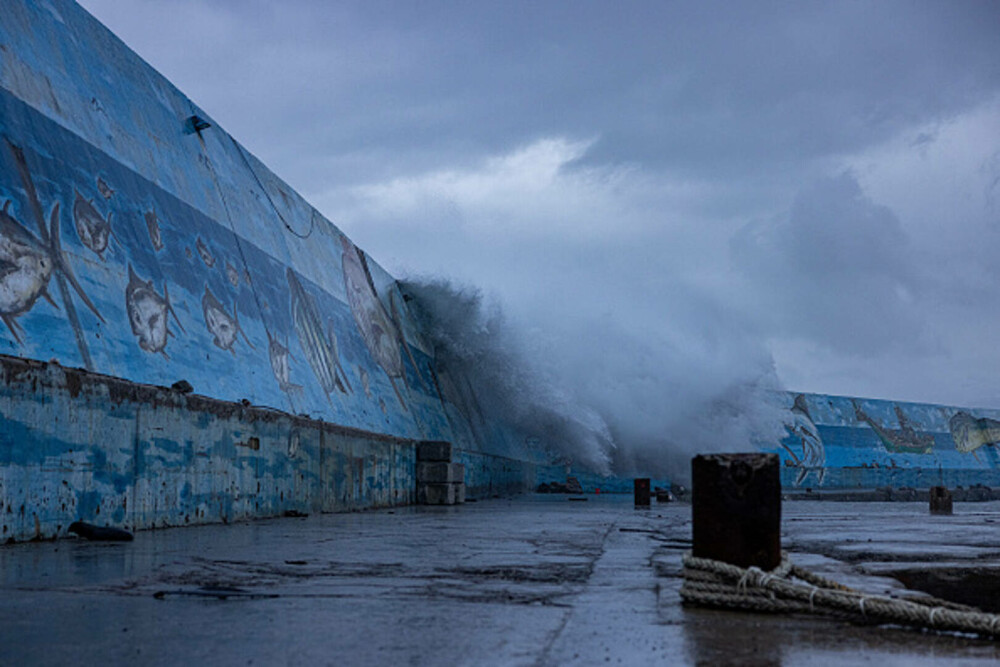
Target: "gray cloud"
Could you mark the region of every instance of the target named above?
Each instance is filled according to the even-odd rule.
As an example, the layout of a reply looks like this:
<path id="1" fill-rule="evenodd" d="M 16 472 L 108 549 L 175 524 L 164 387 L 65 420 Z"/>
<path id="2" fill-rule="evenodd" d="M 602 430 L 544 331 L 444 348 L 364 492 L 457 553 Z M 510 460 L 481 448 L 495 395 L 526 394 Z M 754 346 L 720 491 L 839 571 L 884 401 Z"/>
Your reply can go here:
<path id="1" fill-rule="evenodd" d="M 891 136 L 902 125 L 947 117 L 991 95 L 1000 83 L 995 35 L 1000 31 L 1000 12 L 992 2 L 964 3 L 960 9 L 937 2 L 837 3 L 611 3 L 297 2 L 150 2 L 129 11 L 110 0 L 88 0 L 84 3 L 129 39 L 159 67 L 270 163 L 278 159 L 292 182 L 310 191 L 318 185 L 317 165 L 325 177 L 350 182 L 463 163 L 471 155 L 496 154 L 545 136 L 600 137 L 588 159 L 595 163 L 628 162 L 717 176 L 773 169 L 788 170 L 803 159 L 857 149 Z"/>
<path id="2" fill-rule="evenodd" d="M 875 356 L 894 346 L 911 347 L 921 340 L 922 325 L 912 304 L 916 276 L 912 271 L 909 240 L 897 217 L 887 208 L 874 203 L 864 195 L 855 177 L 847 172 L 812 184 L 796 197 L 787 218 L 749 225 L 735 235 L 731 245 L 735 265 L 753 282 L 766 312 L 778 314 L 773 325 L 787 335 L 798 335 L 843 352 Z"/>

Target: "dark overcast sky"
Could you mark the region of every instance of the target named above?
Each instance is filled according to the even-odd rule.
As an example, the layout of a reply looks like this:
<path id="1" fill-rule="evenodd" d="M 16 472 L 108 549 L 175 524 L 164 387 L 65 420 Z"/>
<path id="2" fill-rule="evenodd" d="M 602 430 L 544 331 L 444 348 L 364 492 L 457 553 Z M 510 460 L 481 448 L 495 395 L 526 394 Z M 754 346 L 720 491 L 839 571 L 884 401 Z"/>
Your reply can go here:
<path id="1" fill-rule="evenodd" d="M 382 2 L 157 0 L 149 1 L 84 0 L 82 4 L 395 274 L 445 275 L 493 294 L 575 388 L 595 402 L 628 401 L 650 411 L 682 394 L 709 395 L 773 369 L 785 388 L 1000 408 L 1000 5 L 996 2 Z"/>

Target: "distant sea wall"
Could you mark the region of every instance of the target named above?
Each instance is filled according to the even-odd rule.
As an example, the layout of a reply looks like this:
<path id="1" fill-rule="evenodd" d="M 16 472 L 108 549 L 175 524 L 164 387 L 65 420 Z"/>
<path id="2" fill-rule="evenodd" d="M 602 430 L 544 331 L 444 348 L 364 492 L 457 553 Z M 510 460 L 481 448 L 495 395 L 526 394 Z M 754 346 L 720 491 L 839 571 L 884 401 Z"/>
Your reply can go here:
<path id="1" fill-rule="evenodd" d="M 782 459 L 782 484 L 789 488 L 823 488 L 838 489 L 892 487 L 925 488 L 941 484 L 951 487 L 980 485 L 1000 486 L 1000 458 L 996 449 L 1000 441 L 1000 411 L 803 393 L 788 393 L 776 396 L 787 407 L 786 436 L 778 443 L 758 443 L 761 450 L 777 453 Z"/>
<path id="2" fill-rule="evenodd" d="M 0 410 L 0 500 L 7 537 L 53 536 L 77 518 L 137 528 L 274 515 L 290 509 L 336 509 L 412 502 L 412 442 L 424 439 L 449 441 L 476 464 L 471 489 L 503 493 L 526 486 L 539 454 L 503 424 L 480 424 L 473 387 L 438 364 L 393 277 L 87 12 L 70 0 L 29 0 L 4 3 L 0 23 L 0 355 L 8 357 Z M 195 394 L 182 396 L 163 390 L 181 379 L 191 384 Z M 45 365 L 17 371 L 17 360 Z"/>

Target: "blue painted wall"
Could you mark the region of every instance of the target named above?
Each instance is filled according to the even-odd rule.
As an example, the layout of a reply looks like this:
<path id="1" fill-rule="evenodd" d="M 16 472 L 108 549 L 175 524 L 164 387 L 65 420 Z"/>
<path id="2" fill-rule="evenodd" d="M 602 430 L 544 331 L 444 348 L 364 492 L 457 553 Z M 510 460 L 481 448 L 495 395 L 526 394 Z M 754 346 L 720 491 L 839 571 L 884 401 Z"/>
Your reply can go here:
<path id="1" fill-rule="evenodd" d="M 414 503 L 415 499 L 415 444 L 413 440 L 353 429 L 264 408 L 229 402 L 44 363 L 0 355 L 0 541 L 16 541 L 65 535 L 70 522 L 78 520 L 138 529 L 242 520 L 284 514 L 340 511 Z M 516 492 L 535 485 L 535 464 L 480 453 L 460 452 L 460 460 L 466 463 L 471 498 Z"/>
<path id="2" fill-rule="evenodd" d="M 825 395 L 788 393 L 777 396 L 787 409 L 786 435 L 780 443 L 759 443 L 760 449 L 777 453 L 783 462 L 782 481 L 787 487 L 870 488 L 883 486 L 924 488 L 939 484 L 950 486 L 1000 485 L 1000 458 L 996 449 L 1000 441 L 1000 411 Z"/>
<path id="3" fill-rule="evenodd" d="M 0 277 L 0 353 L 76 366 L 142 383 L 167 385 L 184 378 L 200 393 L 226 400 L 243 400 L 354 427 L 409 438 L 446 439 L 465 449 L 524 455 L 518 440 L 501 427 L 474 432 L 460 408 L 466 397 L 449 395 L 468 385 L 439 375 L 394 280 L 335 227 L 237 143 L 208 116 L 77 5 L 67 0 L 5 4 L 0 31 L 0 232 L 5 261 L 18 268 Z M 194 133 L 188 119 L 195 114 L 213 126 Z"/>
<path id="4" fill-rule="evenodd" d="M 72 0 L 4 2 L 0 14 L 0 355 L 6 372 L 0 394 L 0 510 L 4 540 L 60 535 L 76 519 L 138 528 L 412 502 L 414 483 L 413 442 L 420 439 L 449 440 L 470 468 L 470 494 L 514 491 L 533 481 L 533 453 L 504 424 L 471 422 L 472 386 L 438 368 L 393 278 L 182 94 Z M 161 389 L 183 379 L 194 387 L 189 398 Z"/>

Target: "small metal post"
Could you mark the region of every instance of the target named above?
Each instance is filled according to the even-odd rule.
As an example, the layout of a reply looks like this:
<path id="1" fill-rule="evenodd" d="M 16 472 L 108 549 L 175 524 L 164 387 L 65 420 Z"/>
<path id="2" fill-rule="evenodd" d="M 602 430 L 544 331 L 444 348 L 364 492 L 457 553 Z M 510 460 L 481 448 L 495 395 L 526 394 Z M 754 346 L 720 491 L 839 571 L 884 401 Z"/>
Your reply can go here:
<path id="1" fill-rule="evenodd" d="M 651 503 L 650 480 L 649 478 L 636 478 L 634 481 L 634 501 L 636 507 L 650 507 Z"/>
<path id="2" fill-rule="evenodd" d="M 699 455 L 692 459 L 692 478 L 693 556 L 721 561 L 741 567 L 755 566 L 766 571 L 774 569 L 781 563 L 780 529 L 781 499 L 779 460 L 776 454 L 745 453 L 736 454 Z"/>
<path id="3" fill-rule="evenodd" d="M 951 515 L 953 512 L 953 500 L 951 492 L 944 486 L 935 486 L 930 488 L 930 513 L 938 515 Z"/>

